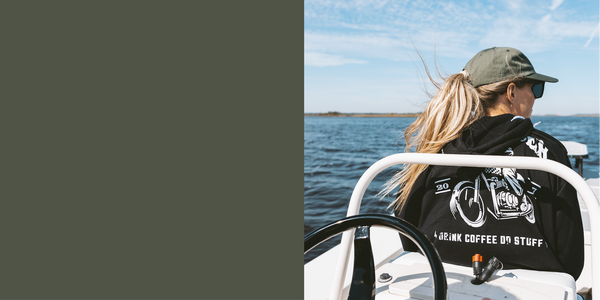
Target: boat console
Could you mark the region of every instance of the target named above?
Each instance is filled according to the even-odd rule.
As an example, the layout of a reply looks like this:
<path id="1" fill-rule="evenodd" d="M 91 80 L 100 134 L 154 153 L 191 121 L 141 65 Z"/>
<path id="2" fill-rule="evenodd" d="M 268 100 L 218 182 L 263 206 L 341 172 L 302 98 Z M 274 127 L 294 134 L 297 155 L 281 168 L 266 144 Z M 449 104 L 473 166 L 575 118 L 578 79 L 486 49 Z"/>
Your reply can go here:
<path id="1" fill-rule="evenodd" d="M 474 277 L 472 268 L 443 263 L 448 287 L 448 299 L 474 300 L 489 299 L 515 300 L 520 299 L 550 299 L 555 300 L 576 299 L 575 282 L 571 275 L 564 273 L 535 271 L 518 269 L 497 271 L 489 280 L 482 284 L 476 286 L 471 282 Z M 377 280 L 376 285 L 376 299 L 433 299 L 433 282 L 431 278 L 431 269 L 425 259 L 421 254 L 413 252 L 404 252 L 390 263 L 384 265 L 376 271 Z"/>

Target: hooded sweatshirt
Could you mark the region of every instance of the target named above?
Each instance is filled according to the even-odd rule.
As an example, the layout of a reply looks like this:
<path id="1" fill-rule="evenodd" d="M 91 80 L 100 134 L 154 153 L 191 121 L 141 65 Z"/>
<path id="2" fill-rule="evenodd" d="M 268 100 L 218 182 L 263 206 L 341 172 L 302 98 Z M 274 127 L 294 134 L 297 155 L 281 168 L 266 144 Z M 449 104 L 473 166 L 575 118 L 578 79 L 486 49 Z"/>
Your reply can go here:
<path id="1" fill-rule="evenodd" d="M 482 255 L 485 263 L 494 255 L 503 263 L 504 269 L 527 269 L 564 272 L 578 279 L 584 264 L 584 241 L 581 215 L 575 189 L 564 180 L 552 174 L 540 171 L 509 168 L 480 168 L 437 166 L 430 165 L 417 179 L 404 206 L 394 214 L 416 226 L 431 240 L 444 262 L 471 267 L 471 257 L 476 254 Z M 551 136 L 534 128 L 530 120 L 506 114 L 492 117 L 484 117 L 467 127 L 460 137 L 446 144 L 440 152 L 450 154 L 462 154 L 528 156 L 554 160 L 571 167 L 564 146 Z M 402 241 L 406 251 L 419 251 L 413 242 L 402 236 Z"/>

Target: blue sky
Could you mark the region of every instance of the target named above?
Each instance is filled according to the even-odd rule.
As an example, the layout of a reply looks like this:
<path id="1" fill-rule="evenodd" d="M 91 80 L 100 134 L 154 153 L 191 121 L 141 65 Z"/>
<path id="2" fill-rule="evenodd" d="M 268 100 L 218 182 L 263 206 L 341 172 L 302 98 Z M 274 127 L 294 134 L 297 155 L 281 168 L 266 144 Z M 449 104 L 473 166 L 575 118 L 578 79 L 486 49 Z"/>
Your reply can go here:
<path id="1" fill-rule="evenodd" d="M 599 0 L 571 0 L 525 1 L 514 0 L 496 1 L 389 1 L 381 0 L 339 1 L 320 1 L 304 0 L 304 109 L 306 113 L 335 111 L 342 112 L 398 113 L 421 112 L 428 99 L 424 89 L 435 92 L 427 77 L 415 48 L 421 52 L 431 72 L 435 74 L 435 58 L 439 70 L 446 75 L 460 72 L 469 59 L 481 50 L 492 47 L 513 47 L 522 51 L 533 62 L 536 72 L 559 78 L 558 84 L 547 83 L 544 96 L 536 101 L 533 115 L 556 114 L 599 113 L 600 70 L 599 61 Z"/>

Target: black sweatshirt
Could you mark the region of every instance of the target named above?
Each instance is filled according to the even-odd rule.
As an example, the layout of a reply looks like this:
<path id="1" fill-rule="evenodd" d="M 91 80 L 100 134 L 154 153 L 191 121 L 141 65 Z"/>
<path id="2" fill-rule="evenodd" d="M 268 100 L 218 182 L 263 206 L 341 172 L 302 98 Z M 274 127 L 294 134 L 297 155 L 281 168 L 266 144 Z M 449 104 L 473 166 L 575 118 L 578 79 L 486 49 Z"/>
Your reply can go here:
<path id="1" fill-rule="evenodd" d="M 504 269 L 527 269 L 564 272 L 571 274 L 577 280 L 584 265 L 584 242 L 582 220 L 576 192 L 570 184 L 555 175 L 541 171 L 505 168 L 478 168 L 435 166 L 430 165 L 417 179 L 403 208 L 394 214 L 416 226 L 432 241 L 444 262 L 471 267 L 471 259 L 474 254 L 482 254 L 485 264 L 494 255 L 504 264 Z M 466 129 L 461 136 L 445 145 L 440 152 L 450 154 L 470 154 L 530 156 L 554 160 L 571 167 L 563 145 L 551 136 L 533 128 L 531 120 L 506 114 L 493 117 L 485 117 L 475 122 Z M 402 242 L 407 251 L 418 251 L 417 247 L 409 240 L 402 236 Z"/>

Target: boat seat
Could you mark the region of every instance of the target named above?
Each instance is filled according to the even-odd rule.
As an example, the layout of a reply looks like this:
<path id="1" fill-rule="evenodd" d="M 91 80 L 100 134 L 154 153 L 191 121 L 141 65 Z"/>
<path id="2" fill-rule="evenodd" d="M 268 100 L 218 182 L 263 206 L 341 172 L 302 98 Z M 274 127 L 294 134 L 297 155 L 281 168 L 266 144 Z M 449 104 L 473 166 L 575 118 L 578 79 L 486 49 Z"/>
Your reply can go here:
<path id="1" fill-rule="evenodd" d="M 560 141 L 566 147 L 568 156 L 575 159 L 575 168 L 577 168 L 580 176 L 583 176 L 583 158 L 589 158 L 587 147 L 586 145 L 581 143 L 570 141 Z"/>

